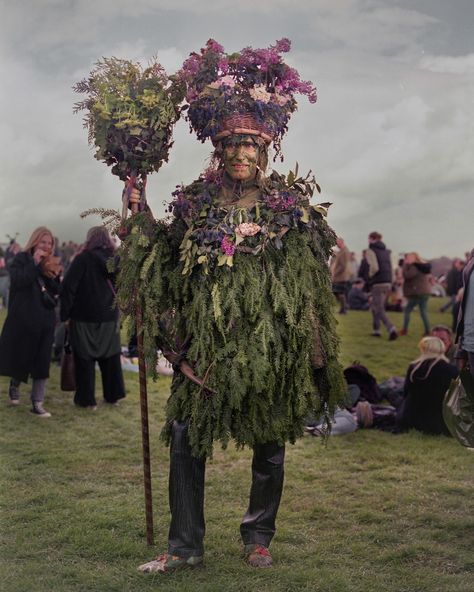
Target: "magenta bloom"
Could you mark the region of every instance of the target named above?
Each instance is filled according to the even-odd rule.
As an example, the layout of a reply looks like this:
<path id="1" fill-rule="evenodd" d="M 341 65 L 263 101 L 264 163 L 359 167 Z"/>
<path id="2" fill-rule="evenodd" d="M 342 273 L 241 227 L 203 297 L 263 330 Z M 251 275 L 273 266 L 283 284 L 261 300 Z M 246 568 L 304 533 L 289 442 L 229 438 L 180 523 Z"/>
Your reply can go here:
<path id="1" fill-rule="evenodd" d="M 285 53 L 290 51 L 291 45 L 291 41 L 287 38 L 281 38 L 283 39 L 277 41 L 275 45 L 275 48 L 277 52 L 281 53 Z"/>
<path id="2" fill-rule="evenodd" d="M 228 256 L 232 256 L 235 252 L 236 247 L 235 245 L 227 235 L 225 235 L 222 240 L 221 243 L 221 248 L 224 254 Z"/>
<path id="3" fill-rule="evenodd" d="M 206 45 L 206 49 L 210 50 L 217 53 L 223 53 L 224 49 L 223 46 L 218 43 L 213 39 L 212 38 L 207 41 Z"/>

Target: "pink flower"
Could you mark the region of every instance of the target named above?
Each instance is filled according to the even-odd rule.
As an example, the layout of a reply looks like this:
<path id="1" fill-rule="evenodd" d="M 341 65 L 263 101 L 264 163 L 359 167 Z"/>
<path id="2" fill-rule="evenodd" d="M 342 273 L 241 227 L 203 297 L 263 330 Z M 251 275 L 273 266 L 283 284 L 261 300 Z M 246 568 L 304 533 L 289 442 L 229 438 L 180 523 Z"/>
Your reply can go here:
<path id="1" fill-rule="evenodd" d="M 261 228 L 258 224 L 254 223 L 242 223 L 238 226 L 237 226 L 235 230 L 237 234 L 244 237 L 249 236 L 253 236 L 259 232 L 260 232 Z"/>
<path id="2" fill-rule="evenodd" d="M 234 78 L 229 75 L 227 75 L 220 78 L 219 78 L 208 85 L 211 88 L 217 89 L 221 88 L 225 86 L 232 88 L 234 87 L 236 83 Z"/>
<path id="3" fill-rule="evenodd" d="M 221 244 L 221 248 L 224 254 L 228 256 L 232 256 L 235 252 L 236 247 L 235 245 L 230 238 L 226 235 L 222 238 Z"/>

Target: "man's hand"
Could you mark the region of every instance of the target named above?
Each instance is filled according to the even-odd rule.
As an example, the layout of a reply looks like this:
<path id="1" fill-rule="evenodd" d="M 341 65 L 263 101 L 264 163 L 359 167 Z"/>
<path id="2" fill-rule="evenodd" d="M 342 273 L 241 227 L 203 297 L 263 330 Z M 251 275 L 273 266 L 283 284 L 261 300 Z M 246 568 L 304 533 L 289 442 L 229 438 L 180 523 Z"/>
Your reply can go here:
<path id="1" fill-rule="evenodd" d="M 128 202 L 129 204 L 129 208 L 133 211 L 138 211 L 141 197 L 140 199 L 140 191 L 136 188 L 134 187 L 131 192 Z"/>

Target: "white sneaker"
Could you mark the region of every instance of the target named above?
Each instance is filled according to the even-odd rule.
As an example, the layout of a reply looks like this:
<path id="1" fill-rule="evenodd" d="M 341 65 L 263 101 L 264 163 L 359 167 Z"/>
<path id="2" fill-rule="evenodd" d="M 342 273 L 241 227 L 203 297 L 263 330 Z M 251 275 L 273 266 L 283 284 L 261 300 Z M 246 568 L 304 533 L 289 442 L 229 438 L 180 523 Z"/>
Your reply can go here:
<path id="1" fill-rule="evenodd" d="M 39 416 L 37 417 L 47 418 L 51 417 L 51 413 L 47 412 L 44 408 L 42 402 L 36 402 L 35 404 L 34 402 L 31 411 L 32 414 Z"/>
<path id="2" fill-rule="evenodd" d="M 12 406 L 18 406 L 20 404 L 20 400 L 18 399 L 9 399 L 9 405 Z"/>

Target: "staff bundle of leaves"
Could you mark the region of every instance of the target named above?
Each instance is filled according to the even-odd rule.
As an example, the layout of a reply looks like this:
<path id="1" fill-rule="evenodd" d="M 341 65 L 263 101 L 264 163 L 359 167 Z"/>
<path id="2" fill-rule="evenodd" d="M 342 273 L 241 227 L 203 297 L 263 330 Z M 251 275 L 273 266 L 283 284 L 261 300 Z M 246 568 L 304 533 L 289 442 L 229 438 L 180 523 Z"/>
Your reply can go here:
<path id="1" fill-rule="evenodd" d="M 77 83 L 73 88 L 77 92 L 86 94 L 88 98 L 75 104 L 74 112 L 87 111 L 84 121 L 84 127 L 88 129 L 89 143 L 98 147 L 94 157 L 112 167 L 112 173 L 125 181 L 138 177 L 145 179 L 147 174 L 158 171 L 162 164 L 168 160 L 169 151 L 172 145 L 172 130 L 181 113 L 184 94 L 180 85 L 171 81 L 160 64 L 154 61 L 145 70 L 137 63 L 112 57 L 99 60 L 87 78 Z"/>

